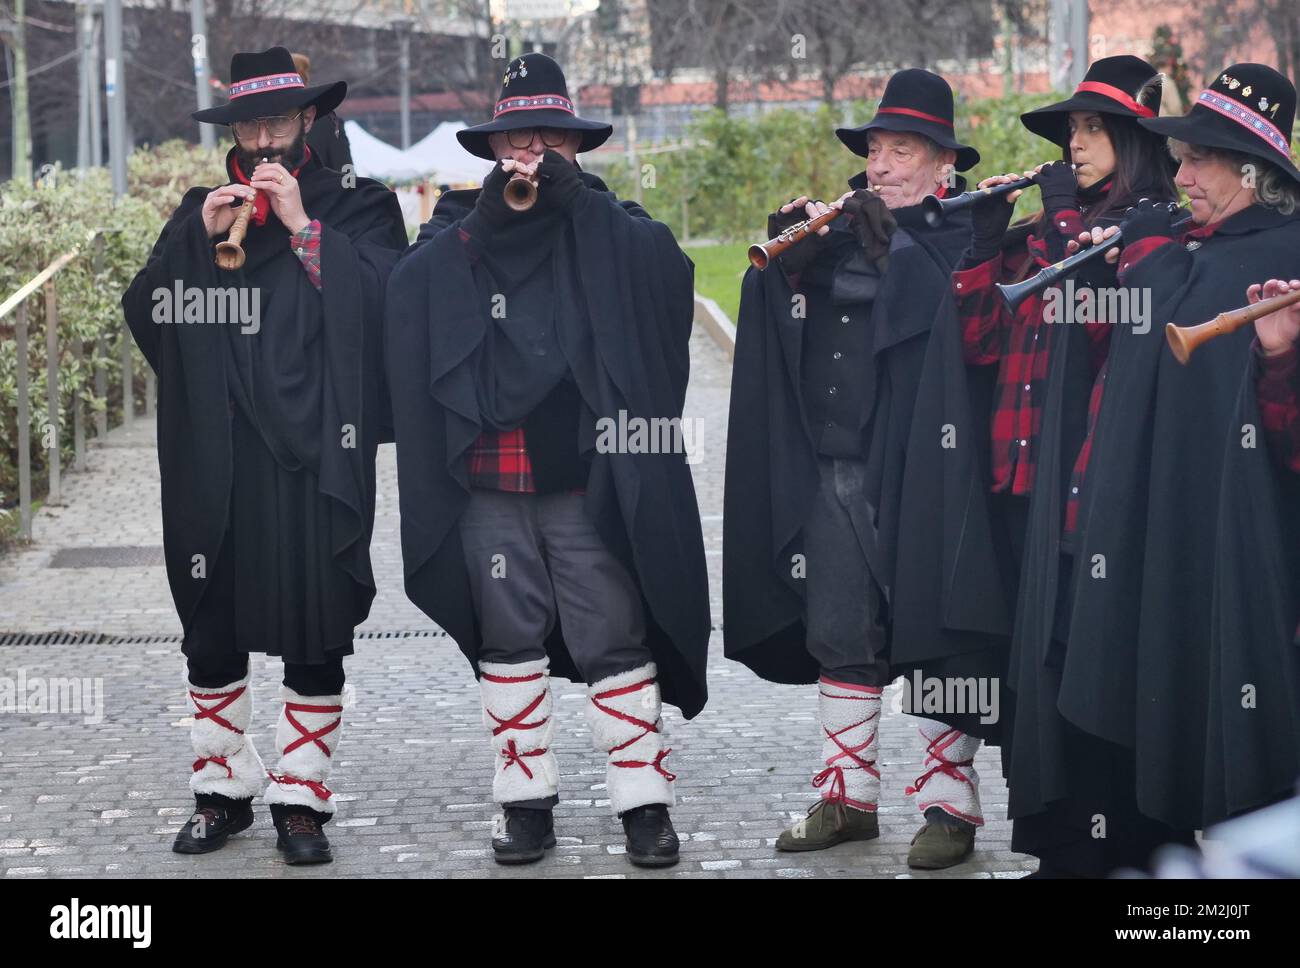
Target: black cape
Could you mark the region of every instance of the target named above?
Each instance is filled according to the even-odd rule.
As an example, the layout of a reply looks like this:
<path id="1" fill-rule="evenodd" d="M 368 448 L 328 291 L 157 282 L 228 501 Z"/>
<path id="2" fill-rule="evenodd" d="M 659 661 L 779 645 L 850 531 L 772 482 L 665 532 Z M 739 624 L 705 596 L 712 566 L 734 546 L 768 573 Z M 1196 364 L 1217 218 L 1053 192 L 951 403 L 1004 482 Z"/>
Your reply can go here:
<path id="1" fill-rule="evenodd" d="M 388 274 L 407 240 L 396 196 L 379 184 L 364 178 L 348 189 L 312 156 L 298 177 L 307 216 L 321 221 L 322 292 L 315 290 L 274 212 L 261 226 L 251 224 L 243 244 L 247 261 L 236 271 L 217 269 L 200 212 L 209 188 L 191 188 L 164 228 L 148 260 L 121 299 L 131 333 L 158 377 L 158 438 L 165 556 L 172 595 L 187 635 L 215 569 L 236 570 L 239 640 L 231 648 L 282 655 L 286 661 L 320 661 L 326 652 L 351 651 L 351 626 L 364 620 L 376 589 L 368 556 L 374 506 L 374 457 L 384 412 L 380 362 L 383 293 Z M 256 290 L 260 298 L 260 328 L 255 334 L 206 316 L 191 322 L 155 323 L 155 290 L 173 291 L 178 280 L 186 288 Z M 233 515 L 240 521 L 237 560 L 217 560 Z M 193 577 L 194 555 L 204 555 L 206 578 Z M 231 508 L 232 486 L 243 495 L 238 503 L 262 506 Z"/>
<path id="2" fill-rule="evenodd" d="M 605 543 L 637 579 L 646 609 L 648 646 L 657 664 L 664 697 L 690 719 L 702 709 L 707 699 L 705 672 L 710 626 L 707 580 L 701 526 L 690 470 L 682 454 L 599 453 L 594 448 L 595 421 L 600 418 L 673 418 L 681 415 L 689 369 L 689 338 L 693 321 L 693 267 L 664 225 L 654 221 L 635 203 L 618 201 L 596 177 L 583 172 L 585 186 L 551 245 L 557 299 L 569 314 L 563 350 L 583 399 L 583 450 L 591 459 L 584 506 Z M 389 285 L 386 339 L 387 367 L 394 408 L 400 490 L 405 586 L 410 599 L 454 638 L 476 671 L 481 636 L 472 606 L 457 521 L 469 498 L 466 453 L 487 423 L 480 409 L 476 377 L 490 326 L 484 265 L 472 263 L 458 229 L 482 189 L 446 193 L 414 249 L 398 264 Z M 558 626 L 546 644 L 554 675 L 579 678 Z M 509 250 L 509 230 L 496 233 L 486 247 L 497 255 Z"/>
<path id="3" fill-rule="evenodd" d="M 1249 328 L 1207 343 L 1182 367 L 1167 350 L 1164 322 L 1192 325 L 1243 303 L 1249 283 L 1289 274 L 1300 235 L 1300 221 L 1257 206 L 1232 216 L 1203 244 L 1164 246 L 1139 263 L 1123 283 L 1132 289 L 1151 288 L 1151 327 L 1117 325 L 1111 340 L 1104 393 L 1080 506 L 1071 594 L 1073 605 L 1062 657 L 1052 657 L 1057 556 L 1047 556 L 1045 574 L 1025 573 L 1015 643 L 1016 733 L 1035 740 L 1024 757 L 1012 760 L 1010 813 L 1014 818 L 1038 811 L 1064 793 L 1069 770 L 1052 738 L 1054 709 L 1085 733 L 1135 753 L 1138 807 L 1144 815 L 1181 829 L 1195 829 L 1221 818 L 1205 796 L 1223 780 L 1224 754 L 1211 752 L 1206 741 L 1227 728 L 1220 719 L 1232 703 L 1240 707 L 1243 682 L 1211 675 L 1216 582 L 1254 574 L 1238 540 L 1220 541 L 1227 448 L 1240 445 L 1239 389 L 1253 336 Z M 1237 802 L 1259 804 L 1283 792 L 1243 778 L 1272 774 L 1262 762 L 1275 754 L 1268 746 L 1242 744 L 1227 753 Z M 1275 702 L 1254 712 L 1253 729 L 1284 743 L 1294 760 L 1294 714 Z M 1029 542 L 1035 548 L 1059 535 L 1060 521 L 1032 515 Z M 1242 503 L 1233 510 L 1250 522 L 1267 509 Z M 1043 455 L 1045 470 L 1061 473 L 1066 455 Z M 1240 648 L 1275 652 L 1266 641 L 1241 642 Z M 1270 678 L 1286 670 L 1255 665 L 1256 671 Z M 1276 549 L 1283 536 L 1275 530 L 1264 543 Z M 1040 482 L 1042 489 L 1060 489 L 1060 479 Z M 1245 621 L 1237 606 L 1232 621 Z"/>
<path id="4" fill-rule="evenodd" d="M 960 330 L 951 293 L 950 273 L 969 241 L 969 218 L 955 217 L 937 230 L 924 225 L 918 206 L 893 212 L 899 223 L 871 313 L 875 396 L 862 431 L 867 442 L 868 498 L 878 511 L 877 544 L 868 564 L 891 598 L 890 665 L 901 673 L 915 667 L 937 676 L 985 666 L 973 657 L 998 646 L 990 637 L 1008 633 L 1006 607 L 991 543 L 986 493 L 987 404 L 979 401 L 992 388 L 980 373 L 971 385 L 962 358 Z M 803 552 L 801 529 L 819 483 L 816 455 L 803 410 L 800 381 L 804 321 L 790 313 L 792 290 L 783 272 L 750 270 L 744 279 L 732 387 L 724 504 L 724 637 L 726 653 L 769 681 L 810 684 L 820 672 L 805 647 L 803 583 L 792 575 L 792 557 Z M 831 243 L 819 258 L 842 259 L 843 247 Z M 946 423 L 953 426 L 952 447 L 943 447 Z"/>
<path id="5" fill-rule="evenodd" d="M 1287 795 L 1300 777 L 1300 643 L 1295 640 L 1300 609 L 1300 478 L 1269 456 L 1259 437 L 1263 433 L 1256 389 L 1256 363 L 1252 352 L 1228 434 L 1219 504 L 1211 628 L 1203 822 L 1212 823 Z M 1243 447 L 1243 428 L 1255 428 L 1254 447 Z M 1243 702 L 1243 688 L 1250 686 L 1252 702 Z"/>

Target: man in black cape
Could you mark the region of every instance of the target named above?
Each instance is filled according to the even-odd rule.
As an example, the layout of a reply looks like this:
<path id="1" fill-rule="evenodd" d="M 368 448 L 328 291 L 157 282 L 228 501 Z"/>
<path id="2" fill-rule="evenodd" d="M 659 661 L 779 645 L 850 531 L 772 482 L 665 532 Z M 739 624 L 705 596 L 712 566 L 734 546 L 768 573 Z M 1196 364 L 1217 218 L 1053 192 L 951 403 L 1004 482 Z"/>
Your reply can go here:
<path id="1" fill-rule="evenodd" d="M 1293 211 L 1300 177 L 1288 156 L 1296 93 L 1287 79 L 1261 64 L 1238 64 L 1222 72 L 1183 118 L 1142 119 L 1138 123 L 1169 138 L 1180 166 L 1176 181 L 1191 200 L 1193 230 L 1176 233 L 1167 207 L 1142 204 L 1125 223 L 1119 280 L 1132 293 L 1150 292 L 1151 325 L 1118 325 L 1111 339 L 1104 397 L 1092 420 L 1088 474 L 1079 487 L 1072 569 L 1061 569 L 1062 509 L 1060 502 L 1034 501 L 1010 670 L 1016 696 L 1013 744 L 1007 759 L 1014 848 L 1038 855 L 1043 876 L 1100 876 L 1120 866 L 1144 866 L 1159 843 L 1191 843 L 1193 830 L 1285 795 L 1300 768 L 1295 653 L 1289 642 L 1295 627 L 1282 496 L 1266 497 L 1267 453 L 1253 442 L 1259 420 L 1246 414 L 1254 395 L 1241 392 L 1252 339 L 1245 330 L 1211 341 L 1182 367 L 1167 350 L 1162 324 L 1195 325 L 1242 303 L 1249 284 L 1291 274 L 1300 228 Z M 1049 409 L 1045 414 L 1044 439 L 1060 436 Z"/>
<path id="2" fill-rule="evenodd" d="M 328 862 L 331 853 L 322 826 L 335 813 L 335 796 L 325 784 L 342 731 L 343 657 L 352 653 L 353 627 L 365 619 L 375 592 L 368 551 L 374 506 L 374 459 L 380 431 L 382 299 L 388 273 L 407 240 L 393 193 L 364 178 L 348 188 L 304 147 L 304 137 L 316 114 L 331 111 L 346 94 L 345 82 L 308 88 L 296 73 L 287 49 L 276 46 L 264 52 L 234 54 L 229 104 L 195 113 L 196 121 L 232 125 L 237 143 L 226 158 L 230 185 L 188 190 L 122 301 L 127 324 L 159 380 L 158 437 L 165 553 L 169 581 L 183 628 L 195 759 L 191 781 L 197 810 L 175 839 L 176 852 L 207 853 L 253 822 L 251 801 L 271 779 L 266 795 L 288 863 Z M 265 771 L 251 738 L 250 651 L 279 656 L 284 660 L 284 701 L 276 733 L 278 764 Z M 214 242 L 227 233 L 247 200 L 253 199 L 239 267 L 224 270 L 214 263 Z"/>
<path id="3" fill-rule="evenodd" d="M 991 543 L 984 472 L 988 435 L 975 416 L 990 409 L 967 379 L 948 276 L 970 237 L 968 212 L 934 228 L 922 217 L 921 197 L 964 187 L 950 172 L 974 166 L 979 153 L 954 139 L 952 90 L 940 76 L 921 70 L 904 70 L 890 78 L 876 118 L 860 128 L 836 131 L 848 148 L 867 159 L 866 171 L 849 182 L 854 190 L 835 202 L 851 216 L 796 244 L 769 269 L 748 272 L 743 285 L 730 414 L 724 521 L 724 621 L 726 653 L 769 681 L 818 684 L 824 767 L 812 781 L 823 793 L 805 819 L 778 838 L 778 850 L 814 850 L 878 835 L 876 745 L 882 689 L 895 675 L 913 670 L 938 678 L 1000 675 L 998 637 L 1008 633 L 1006 608 Z M 974 757 L 979 719 L 941 702 L 925 703 L 921 689 L 907 696 L 909 710 L 945 721 L 921 720 L 928 753 L 914 787 L 925 821 L 908 857 L 915 867 L 947 867 L 969 855 L 980 815 Z M 829 207 L 800 197 L 770 217 L 772 235 Z"/>
<path id="4" fill-rule="evenodd" d="M 457 133 L 467 151 L 498 162 L 481 190 L 448 192 L 392 277 L 388 294 L 387 369 L 394 402 L 406 590 L 411 599 L 455 639 L 476 671 L 495 760 L 493 794 L 505 814 L 491 845 L 502 863 L 534 862 L 554 843 L 552 808 L 557 801 L 558 767 L 549 743 L 553 734 L 551 674 L 588 683 L 587 717 L 596 749 L 606 755 L 609 807 L 624 822 L 630 862 L 653 867 L 676 863 L 679 845 L 669 818 L 675 776 L 666 768 L 660 694 L 690 719 L 704 707 L 709 612 L 701 527 L 681 429 L 693 311 L 693 267 L 667 229 L 634 203 L 620 201 L 573 159 L 608 138 L 611 127 L 576 117 L 558 64 L 532 52 L 509 62 L 493 120 Z M 537 181 L 535 203 L 521 214 L 504 197 L 525 180 Z"/>

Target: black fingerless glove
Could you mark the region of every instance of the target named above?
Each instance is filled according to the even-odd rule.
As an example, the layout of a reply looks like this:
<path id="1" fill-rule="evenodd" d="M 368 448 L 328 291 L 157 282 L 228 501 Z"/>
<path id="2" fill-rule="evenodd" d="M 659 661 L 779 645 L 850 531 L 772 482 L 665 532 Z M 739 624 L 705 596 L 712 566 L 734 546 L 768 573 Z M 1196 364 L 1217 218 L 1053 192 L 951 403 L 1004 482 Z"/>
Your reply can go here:
<path id="1" fill-rule="evenodd" d="M 843 202 L 843 210 L 850 218 L 850 227 L 863 248 L 868 260 L 884 271 L 892 235 L 897 227 L 897 221 L 879 195 L 861 188 Z"/>
<path id="2" fill-rule="evenodd" d="M 547 149 L 544 153 L 538 168 L 539 186 L 539 202 L 543 202 L 549 208 L 565 211 L 571 209 L 579 195 L 586 187 L 580 177 L 577 166 L 552 149 Z"/>
<path id="3" fill-rule="evenodd" d="M 1128 246 L 1142 239 L 1153 237 L 1173 237 L 1172 221 L 1176 212 L 1175 206 L 1170 203 L 1156 201 L 1144 198 L 1126 212 L 1122 227 L 1123 245 Z"/>
<path id="4" fill-rule="evenodd" d="M 1006 201 L 1006 195 L 998 196 L 980 196 L 972 207 L 972 234 L 971 253 L 974 264 L 980 264 L 998 255 L 1015 207 Z"/>
<path id="5" fill-rule="evenodd" d="M 1079 210 L 1077 177 L 1071 165 L 1064 161 L 1057 161 L 1046 165 L 1032 180 L 1040 187 L 1044 210 L 1050 215 L 1066 210 Z"/>
<path id="6" fill-rule="evenodd" d="M 505 188 L 511 177 L 498 162 L 486 177 L 473 209 L 463 222 L 463 228 L 470 236 L 480 240 L 486 240 L 495 231 L 520 216 L 505 203 Z"/>
<path id="7" fill-rule="evenodd" d="M 777 258 L 781 266 L 788 275 L 798 275 L 815 261 L 825 244 L 825 238 L 815 233 L 802 238 Z M 803 207 L 799 207 L 788 213 L 774 212 L 768 216 L 768 238 L 773 239 L 790 227 L 808 219 L 806 211 Z"/>

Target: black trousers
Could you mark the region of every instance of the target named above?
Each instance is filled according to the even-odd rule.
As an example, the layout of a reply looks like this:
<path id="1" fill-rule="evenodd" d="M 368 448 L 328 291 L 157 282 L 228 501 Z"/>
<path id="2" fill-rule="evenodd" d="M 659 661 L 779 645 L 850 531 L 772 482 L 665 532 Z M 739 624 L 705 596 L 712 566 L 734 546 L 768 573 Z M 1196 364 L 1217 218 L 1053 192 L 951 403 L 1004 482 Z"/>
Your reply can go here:
<path id="1" fill-rule="evenodd" d="M 284 663 L 283 684 L 303 696 L 335 695 L 341 692 L 345 679 L 342 655 L 336 655 L 319 664 Z M 248 672 L 248 657 L 246 653 L 228 653 L 223 655 L 203 657 L 189 656 L 187 662 L 190 681 L 195 687 L 216 688 L 243 678 Z"/>
<path id="2" fill-rule="evenodd" d="M 803 529 L 806 564 L 806 647 L 826 678 L 858 685 L 885 686 L 890 680 L 886 630 L 883 622 L 884 596 L 870 568 L 866 549 L 875 547 L 875 513 L 865 495 L 865 461 L 819 457 L 820 487 Z"/>

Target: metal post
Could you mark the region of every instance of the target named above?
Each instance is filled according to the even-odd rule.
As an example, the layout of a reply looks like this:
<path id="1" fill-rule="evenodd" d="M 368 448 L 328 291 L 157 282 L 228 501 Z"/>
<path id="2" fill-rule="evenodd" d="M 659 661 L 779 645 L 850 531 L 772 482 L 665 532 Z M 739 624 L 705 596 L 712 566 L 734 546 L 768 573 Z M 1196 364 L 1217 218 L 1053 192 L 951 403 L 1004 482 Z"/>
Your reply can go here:
<path id="1" fill-rule="evenodd" d="M 124 68 L 122 44 L 122 0 L 105 0 L 104 13 L 105 55 L 105 80 L 108 105 L 109 137 L 110 144 L 109 149 L 114 198 L 120 198 L 127 191 L 127 150 Z"/>
<path id="2" fill-rule="evenodd" d="M 107 353 L 107 348 L 105 336 L 101 333 L 96 340 L 94 371 L 94 389 L 98 408 L 95 414 L 95 430 L 97 440 L 105 437 L 108 431 L 106 399 L 107 395 L 107 373 L 104 361 Z"/>
<path id="3" fill-rule="evenodd" d="M 86 442 L 84 406 L 81 396 L 79 384 L 84 362 L 84 343 L 79 337 L 72 340 L 72 352 L 79 381 L 74 387 L 71 403 L 73 415 L 74 453 L 74 470 L 79 473 L 86 470 Z"/>
<path id="4" fill-rule="evenodd" d="M 45 285 L 46 359 L 47 381 L 47 423 L 50 442 L 47 456 L 48 480 L 47 505 L 61 505 L 61 471 L 60 430 L 61 414 L 58 373 L 59 356 L 57 299 L 54 281 L 50 279 Z"/>
<path id="5" fill-rule="evenodd" d="M 403 17 L 393 20 L 393 29 L 398 32 L 399 46 L 400 119 L 401 123 L 401 150 L 409 149 L 411 142 L 410 117 L 410 38 L 411 22 Z"/>
<path id="6" fill-rule="evenodd" d="M 121 362 L 123 389 L 123 425 L 128 429 L 134 425 L 134 377 L 133 368 L 132 345 L 128 334 L 124 331 L 121 338 Z"/>
<path id="7" fill-rule="evenodd" d="M 105 362 L 107 355 L 107 341 L 102 331 L 96 339 L 94 374 L 94 388 L 97 405 L 95 417 L 96 437 L 101 440 L 107 435 L 108 430 L 107 417 L 107 375 Z M 106 240 L 103 234 L 97 234 L 93 243 L 92 268 L 93 278 L 98 282 L 99 274 L 102 270 Z"/>
<path id="8" fill-rule="evenodd" d="M 21 539 L 30 540 L 32 535 L 30 427 L 30 420 L 28 376 L 28 326 L 26 301 L 17 306 L 15 330 L 17 358 L 16 374 L 17 394 L 19 497 L 19 532 Z"/>
<path id="9" fill-rule="evenodd" d="M 205 0 L 191 0 L 191 38 L 198 109 L 202 110 L 210 108 L 212 104 L 205 18 Z M 214 125 L 199 123 L 200 143 L 205 148 L 214 148 L 216 143 Z"/>
<path id="10" fill-rule="evenodd" d="M 16 181 L 30 184 L 32 180 L 32 168 L 26 47 L 26 29 L 25 0 L 15 0 L 13 34 L 10 42 L 14 59 L 10 93 L 13 133 L 13 153 L 12 176 Z"/>
<path id="11" fill-rule="evenodd" d="M 76 11 L 76 42 L 78 54 L 78 119 L 77 168 L 83 172 L 89 165 L 90 148 L 89 137 L 89 107 L 90 87 L 87 72 L 87 38 L 85 10 L 84 5 L 78 3 Z"/>
<path id="12" fill-rule="evenodd" d="M 102 129 L 99 56 L 99 45 L 102 32 L 102 22 L 95 12 L 100 0 L 87 4 L 86 12 L 88 37 L 87 76 L 89 103 L 90 148 L 90 163 L 95 167 L 102 167 L 104 163 L 104 155 Z"/>

